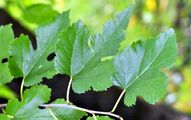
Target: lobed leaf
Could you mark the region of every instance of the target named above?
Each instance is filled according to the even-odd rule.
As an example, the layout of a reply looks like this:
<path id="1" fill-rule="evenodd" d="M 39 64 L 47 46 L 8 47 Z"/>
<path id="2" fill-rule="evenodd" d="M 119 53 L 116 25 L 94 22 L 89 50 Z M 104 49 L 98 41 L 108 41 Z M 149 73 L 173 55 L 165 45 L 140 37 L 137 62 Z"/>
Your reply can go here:
<path id="1" fill-rule="evenodd" d="M 152 103 L 156 102 L 159 99 L 163 96 L 166 90 L 167 82 L 167 78 L 160 70 L 165 67 L 171 67 L 174 62 L 176 58 L 176 40 L 174 32 L 172 29 L 170 29 L 162 33 L 155 39 L 153 39 L 145 41 L 140 41 L 130 46 L 123 50 L 123 52 L 117 56 L 114 62 L 115 67 L 117 71 L 113 78 L 113 83 L 118 86 L 126 90 L 125 100 L 124 101 L 127 106 L 129 106 L 135 103 L 137 95 L 138 96 L 142 96 L 147 102 Z"/>
<path id="2" fill-rule="evenodd" d="M 23 99 L 22 101 L 18 101 L 17 99 L 10 99 L 8 103 L 5 111 L 5 115 L 13 120 L 43 120 L 50 113 L 46 110 L 42 110 L 38 108 L 38 106 L 49 101 L 50 97 L 50 93 L 51 91 L 48 87 L 43 85 L 38 85 L 40 86 L 33 86 L 32 88 L 25 90 L 24 94 Z"/>
<path id="3" fill-rule="evenodd" d="M 121 42 L 124 38 L 124 30 L 126 29 L 129 19 L 131 13 L 132 7 L 130 7 L 119 14 L 118 14 L 114 20 L 111 20 L 104 25 L 102 34 L 96 34 L 90 37 L 89 29 L 80 22 L 78 22 L 69 27 L 67 31 L 63 32 L 58 43 L 56 48 L 56 52 L 55 67 L 59 73 L 66 74 L 71 76 L 73 80 L 72 85 L 74 91 L 78 93 L 83 93 L 91 89 L 98 91 L 104 90 L 112 85 L 112 75 L 114 72 L 113 63 L 112 65 L 113 59 L 101 60 L 105 57 L 111 56 L 115 55 L 119 47 Z"/>
<path id="4" fill-rule="evenodd" d="M 10 43 L 14 40 L 14 35 L 12 30 L 11 25 L 7 25 L 5 26 L 0 26 L 0 85 L 2 85 L 11 81 L 13 77 L 10 72 L 8 67 L 8 63 L 7 62 L 3 63 L 5 61 L 2 61 L 7 59 L 8 61 L 9 55 L 9 49 L 8 51 Z"/>
<path id="5" fill-rule="evenodd" d="M 10 49 L 10 54 L 12 57 L 9 63 L 9 67 L 13 76 L 16 77 L 23 77 L 25 80 L 25 86 L 30 86 L 41 82 L 43 77 L 50 78 L 54 75 L 56 74 L 53 61 L 51 61 L 47 60 L 47 58 L 50 54 L 55 52 L 55 44 L 56 42 L 60 32 L 68 27 L 69 23 L 69 12 L 67 11 L 57 17 L 53 23 L 42 26 L 37 29 L 35 33 L 36 33 L 37 44 L 37 48 L 35 51 L 29 41 L 28 37 L 22 35 L 15 41 L 11 44 Z"/>
<path id="6" fill-rule="evenodd" d="M 33 86 L 32 88 L 25 90 L 23 100 L 21 101 L 19 101 L 16 99 L 9 100 L 8 104 L 5 111 L 5 114 L 1 114 L 0 117 L 3 120 L 10 120 L 8 119 L 15 120 L 55 120 L 55 118 L 58 120 L 78 120 L 82 118 L 82 117 L 86 115 L 86 113 L 81 111 L 76 110 L 71 108 L 63 107 L 60 108 L 56 107 L 40 109 L 39 108 L 40 105 L 49 101 L 51 93 L 50 95 L 51 90 L 46 86 L 42 85 L 41 85 L 37 86 Z M 55 104 L 66 104 L 66 102 L 64 100 L 60 99 L 52 103 Z"/>

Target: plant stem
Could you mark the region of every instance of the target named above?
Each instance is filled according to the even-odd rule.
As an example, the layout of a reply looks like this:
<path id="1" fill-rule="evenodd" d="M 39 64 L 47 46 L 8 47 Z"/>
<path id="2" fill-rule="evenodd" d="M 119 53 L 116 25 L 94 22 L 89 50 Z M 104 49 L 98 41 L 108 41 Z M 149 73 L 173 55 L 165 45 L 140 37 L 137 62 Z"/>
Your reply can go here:
<path id="1" fill-rule="evenodd" d="M 3 108 L 7 106 L 7 104 L 0 104 L 0 108 Z"/>
<path id="2" fill-rule="evenodd" d="M 97 120 L 96 116 L 97 115 L 93 114 L 92 113 L 94 120 Z"/>
<path id="3" fill-rule="evenodd" d="M 122 120 L 124 119 L 120 116 L 111 112 L 107 112 L 99 111 L 92 110 L 79 107 L 69 104 L 43 104 L 41 105 L 40 106 L 40 107 L 49 108 L 54 107 L 65 108 L 69 108 L 76 109 L 77 110 L 86 112 L 91 114 L 95 114 L 106 115 L 114 117 L 120 119 L 118 120 Z M 1 105 L 0 103 L 0 107 L 6 107 L 7 104 L 3 104 Z"/>
<path id="4" fill-rule="evenodd" d="M 126 91 L 125 89 L 124 89 L 117 100 L 112 110 L 111 109 L 112 114 L 116 109 L 119 103 Z"/>
<path id="5" fill-rule="evenodd" d="M 51 114 L 54 119 L 54 120 L 58 120 L 56 116 L 54 114 L 50 108 L 48 109 L 50 114 Z"/>
<path id="6" fill-rule="evenodd" d="M 72 82 L 72 76 L 70 76 L 69 84 L 68 84 L 66 96 L 66 102 L 69 103 L 70 101 L 70 97 L 69 99 L 70 95 L 70 90 Z"/>
<path id="7" fill-rule="evenodd" d="M 52 107 L 57 107 L 70 108 L 82 111 L 92 114 L 93 114 L 108 115 L 119 119 L 122 120 L 122 117 L 116 114 L 110 112 L 96 111 L 83 108 L 72 105 L 66 104 L 44 104 L 39 106 L 47 108 Z"/>
<path id="8" fill-rule="evenodd" d="M 20 89 L 20 95 L 22 101 L 23 99 L 23 90 L 25 78 L 23 78 Z"/>

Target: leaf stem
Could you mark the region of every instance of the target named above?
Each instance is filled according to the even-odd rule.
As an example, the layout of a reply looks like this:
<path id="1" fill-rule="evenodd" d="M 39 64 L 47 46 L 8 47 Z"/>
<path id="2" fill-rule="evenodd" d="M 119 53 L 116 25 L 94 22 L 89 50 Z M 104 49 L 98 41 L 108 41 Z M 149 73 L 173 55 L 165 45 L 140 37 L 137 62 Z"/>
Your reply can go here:
<path id="1" fill-rule="evenodd" d="M 7 105 L 8 104 L 0 104 L 0 108 L 5 108 Z"/>
<path id="2" fill-rule="evenodd" d="M 58 120 L 56 116 L 54 114 L 50 108 L 48 108 L 49 112 L 52 116 L 54 119 L 54 120 Z"/>
<path id="3" fill-rule="evenodd" d="M 93 115 L 94 120 L 97 120 L 96 116 L 93 112 L 92 116 Z"/>
<path id="4" fill-rule="evenodd" d="M 40 107 L 49 108 L 53 107 L 64 108 L 69 108 L 76 109 L 77 110 L 86 112 L 91 114 L 95 114 L 106 115 L 114 117 L 120 120 L 124 120 L 123 119 L 120 115 L 115 114 L 111 112 L 109 112 L 97 111 L 84 108 L 75 106 L 70 104 L 43 104 L 41 105 L 40 106 Z M 0 107 L 6 107 L 7 104 L 0 104 Z"/>
<path id="5" fill-rule="evenodd" d="M 72 76 L 70 76 L 69 84 L 68 84 L 66 96 L 66 102 L 69 103 L 70 101 L 69 96 L 70 98 L 70 90 L 72 82 Z"/>
<path id="6" fill-rule="evenodd" d="M 52 107 L 59 107 L 70 108 L 82 111 L 92 114 L 93 114 L 108 115 L 119 119 L 122 120 L 124 119 L 120 116 L 111 112 L 107 112 L 99 111 L 91 110 L 79 107 L 73 105 L 65 104 L 44 104 L 39 106 L 47 108 Z"/>
<path id="7" fill-rule="evenodd" d="M 24 85 L 25 77 L 24 77 L 21 84 L 20 89 L 20 95 L 22 101 L 23 99 L 23 89 Z"/>
<path id="8" fill-rule="evenodd" d="M 121 93 L 114 106 L 112 110 L 111 109 L 112 114 L 116 109 L 119 103 L 126 91 L 125 88 Z"/>

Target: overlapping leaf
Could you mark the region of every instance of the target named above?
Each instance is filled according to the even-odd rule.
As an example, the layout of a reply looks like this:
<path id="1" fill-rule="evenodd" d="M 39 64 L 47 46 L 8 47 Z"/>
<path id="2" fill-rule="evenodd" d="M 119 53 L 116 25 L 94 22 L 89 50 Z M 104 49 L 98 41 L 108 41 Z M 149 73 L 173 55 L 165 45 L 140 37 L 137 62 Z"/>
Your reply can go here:
<path id="1" fill-rule="evenodd" d="M 7 25 L 5 26 L 1 26 L 0 29 L 0 85 L 4 84 L 11 81 L 12 77 L 11 73 L 10 72 L 8 67 L 8 63 L 1 63 L 5 61 L 2 61 L 9 58 L 9 52 L 8 52 L 9 50 L 8 49 L 11 41 L 12 42 L 14 39 L 14 35 L 12 30 L 11 25 Z"/>
<path id="2" fill-rule="evenodd" d="M 116 54 L 121 42 L 124 38 L 124 32 L 123 32 L 126 28 L 128 24 L 129 19 L 132 7 L 130 7 L 119 14 L 118 14 L 114 20 L 111 20 L 104 25 L 102 34 L 97 34 L 91 37 L 87 28 L 87 27 L 83 26 L 81 22 L 78 22 L 72 26 L 60 36 L 60 39 L 57 45 L 55 64 L 56 69 L 61 73 L 69 75 L 73 78 L 73 82 L 72 87 L 75 92 L 82 93 L 88 90 L 92 89 L 96 91 L 104 90 L 112 85 L 112 76 L 114 69 L 112 63 L 113 61 L 107 56 L 112 56 Z"/>
<path id="3" fill-rule="evenodd" d="M 15 120 L 55 120 L 55 118 L 58 120 L 77 120 L 83 117 L 87 113 L 70 108 L 63 108 L 65 107 L 59 108 L 51 108 L 39 109 L 39 106 L 43 104 L 43 103 L 47 103 L 49 101 L 50 95 L 51 90 L 45 86 L 41 85 L 38 86 L 34 86 L 24 92 L 24 96 L 22 101 L 18 101 L 17 99 L 13 99 L 9 101 L 5 111 L 5 113 L 0 115 L 1 120 L 10 120 L 8 119 Z M 53 103 L 55 104 L 63 104 L 67 103 L 63 100 L 58 100 Z"/>
<path id="4" fill-rule="evenodd" d="M 33 120 L 35 119 L 42 120 L 42 118 L 46 118 L 46 116 L 50 114 L 49 113 L 47 110 L 41 110 L 37 107 L 40 105 L 49 101 L 50 95 L 51 90 L 45 86 L 41 85 L 39 86 L 35 86 L 29 89 L 24 92 L 23 100 L 21 102 L 16 99 L 13 99 L 8 102 L 5 112 L 5 115 L 13 120 Z"/>
<path id="5" fill-rule="evenodd" d="M 140 41 L 125 49 L 121 54 L 117 56 L 114 62 L 115 67 L 117 71 L 118 72 L 114 75 L 113 82 L 114 84 L 126 90 L 125 100 L 124 101 L 127 106 L 129 106 L 135 103 L 137 95 L 138 96 L 142 96 L 147 102 L 152 103 L 156 102 L 157 100 L 163 96 L 166 90 L 167 83 L 167 79 L 165 75 L 161 72 L 161 68 L 167 67 L 171 66 L 174 62 L 176 57 L 176 40 L 174 32 L 172 29 L 170 29 L 162 33 L 155 39 L 153 39 L 145 41 Z"/>
<path id="6" fill-rule="evenodd" d="M 60 32 L 68 27 L 69 23 L 69 12 L 65 12 L 57 17 L 53 23 L 43 26 L 39 27 L 36 31 L 37 41 L 37 48 L 38 49 L 34 50 L 31 45 L 28 38 L 23 36 L 23 35 L 18 38 L 10 47 L 10 54 L 12 57 L 9 62 L 9 67 L 13 76 L 16 77 L 23 77 L 25 80 L 25 86 L 28 86 L 36 84 L 40 82 L 41 82 L 43 77 L 50 78 L 56 73 L 55 68 L 54 70 L 54 65 L 53 61 L 48 61 L 47 58 L 51 53 L 55 52 L 55 44 L 59 35 Z"/>
<path id="7" fill-rule="evenodd" d="M 54 115 L 55 115 L 57 120 L 80 120 L 82 117 L 87 115 L 85 112 L 77 110 L 67 107 L 59 107 L 61 108 L 55 107 L 54 107 L 50 108 L 50 109 Z M 67 104 L 67 103 L 66 101 L 62 99 L 59 99 L 54 102 L 52 103 L 55 104 Z"/>

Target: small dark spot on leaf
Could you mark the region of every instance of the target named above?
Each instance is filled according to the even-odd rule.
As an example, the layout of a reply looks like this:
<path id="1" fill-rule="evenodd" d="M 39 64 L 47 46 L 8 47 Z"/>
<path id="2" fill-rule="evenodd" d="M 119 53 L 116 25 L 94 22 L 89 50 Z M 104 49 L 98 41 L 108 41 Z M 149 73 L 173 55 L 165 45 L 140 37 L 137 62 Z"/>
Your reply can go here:
<path id="1" fill-rule="evenodd" d="M 3 58 L 2 61 L 2 63 L 7 63 L 8 62 L 8 58 Z"/>
<path id="2" fill-rule="evenodd" d="M 56 54 L 55 53 L 51 53 L 47 58 L 48 61 L 51 61 L 55 58 Z"/>

